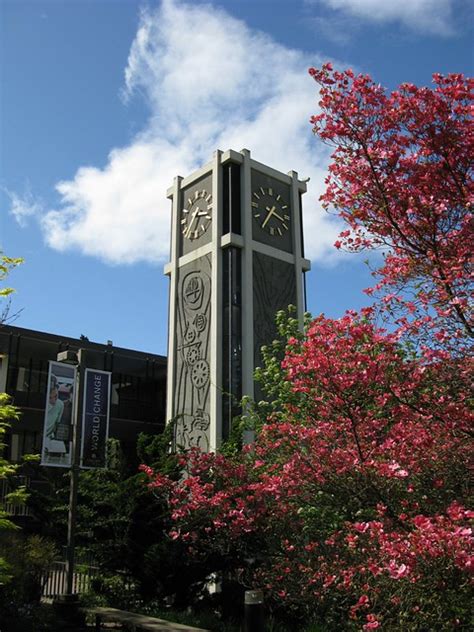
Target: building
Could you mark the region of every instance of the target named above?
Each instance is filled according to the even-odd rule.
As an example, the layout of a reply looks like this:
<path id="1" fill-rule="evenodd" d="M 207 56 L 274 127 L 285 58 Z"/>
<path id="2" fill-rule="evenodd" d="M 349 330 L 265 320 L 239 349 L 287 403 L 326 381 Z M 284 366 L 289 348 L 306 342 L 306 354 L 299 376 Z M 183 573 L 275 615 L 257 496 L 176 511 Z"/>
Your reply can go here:
<path id="1" fill-rule="evenodd" d="M 254 383 L 254 369 L 262 364 L 261 346 L 271 344 L 277 335 L 275 314 L 293 304 L 302 328 L 305 308 L 304 274 L 310 269 L 310 261 L 304 258 L 302 219 L 302 198 L 307 186 L 295 171 L 284 173 L 254 160 L 248 150 L 215 152 L 211 161 L 185 178 L 177 176 L 167 194 L 172 202 L 172 215 L 170 260 L 164 269 L 170 280 L 167 418 L 175 422 L 175 440 L 177 445 L 215 451 L 230 435 L 233 419 L 240 414 L 240 402 L 243 395 L 259 400 L 263 397 L 259 385 Z"/>
<path id="2" fill-rule="evenodd" d="M 48 375 L 48 362 L 56 359 L 59 352 L 67 350 L 77 351 L 82 348 L 87 350 L 87 365 L 91 368 L 112 372 L 112 379 L 109 436 L 120 440 L 123 451 L 133 457 L 137 437 L 140 432 L 151 434 L 161 433 L 165 424 L 166 402 L 166 380 L 167 360 L 164 356 L 115 347 L 111 342 L 105 345 L 91 342 L 86 339 L 78 339 L 26 329 L 3 324 L 0 328 L 0 392 L 7 392 L 21 411 L 21 422 L 13 425 L 7 443 L 6 458 L 17 463 L 24 454 L 41 453 Z"/>

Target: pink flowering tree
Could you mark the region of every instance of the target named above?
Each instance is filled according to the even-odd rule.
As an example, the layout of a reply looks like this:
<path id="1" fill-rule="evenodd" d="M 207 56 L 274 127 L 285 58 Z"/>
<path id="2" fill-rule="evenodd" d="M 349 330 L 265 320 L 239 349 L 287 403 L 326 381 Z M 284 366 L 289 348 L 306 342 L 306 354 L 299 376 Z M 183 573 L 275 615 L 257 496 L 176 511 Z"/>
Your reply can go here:
<path id="1" fill-rule="evenodd" d="M 472 339 L 473 325 L 469 302 L 472 297 L 472 246 L 474 187 L 473 180 L 474 128 L 472 124 L 472 101 L 474 81 L 458 74 L 433 76 L 434 90 L 405 84 L 390 94 L 365 75 L 354 76 L 352 71 L 337 72 L 328 63 L 320 69 L 311 68 L 309 72 L 320 87 L 320 113 L 312 118 L 315 133 L 324 141 L 335 148 L 326 182 L 327 188 L 322 200 L 325 206 L 339 214 L 347 225 L 335 245 L 353 252 L 381 248 L 384 253 L 384 263 L 376 273 L 380 280 L 370 292 L 382 293 L 384 305 L 401 314 L 399 324 L 409 327 L 411 334 L 429 331 L 443 343 L 447 338 Z"/>
<path id="2" fill-rule="evenodd" d="M 435 90 L 405 86 L 389 97 L 368 78 L 333 71 L 327 66 L 310 72 L 321 85 L 321 113 L 312 120 L 322 139 L 336 144 L 324 200 L 338 211 L 348 226 L 336 246 L 356 250 L 384 247 L 384 259 L 374 293 L 381 295 L 374 307 L 333 320 L 320 316 L 307 324 L 304 334 L 297 332 L 294 320 L 279 319 L 285 354 L 277 354 L 279 342 L 265 352 L 265 366 L 258 373 L 269 396 L 267 405 L 258 405 L 241 423 L 258 429 L 255 443 L 240 450 L 228 445 L 220 454 L 203 454 L 194 449 L 180 456 L 184 475 L 179 481 L 146 467 L 150 488 L 167 500 L 173 525 L 167 537 L 186 543 L 190 560 L 208 561 L 244 586 L 264 589 L 267 603 L 275 614 L 296 622 L 315 620 L 329 629 L 449 630 L 468 625 L 472 544 L 468 465 L 472 447 L 472 360 L 467 351 L 472 333 L 469 314 L 468 199 L 473 179 L 468 167 L 467 82 L 461 76 L 435 77 Z M 395 314 L 396 326 L 387 331 L 374 324 L 379 312 Z"/>

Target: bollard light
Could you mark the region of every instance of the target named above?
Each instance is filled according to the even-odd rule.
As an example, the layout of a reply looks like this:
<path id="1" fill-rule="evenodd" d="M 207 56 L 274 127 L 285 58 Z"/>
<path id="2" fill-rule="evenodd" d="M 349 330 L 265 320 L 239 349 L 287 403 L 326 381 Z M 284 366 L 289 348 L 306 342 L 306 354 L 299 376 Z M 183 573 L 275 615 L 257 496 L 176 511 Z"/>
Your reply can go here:
<path id="1" fill-rule="evenodd" d="M 264 624 L 263 590 L 250 590 L 245 592 L 244 603 L 245 607 L 244 612 L 244 632 L 264 632 L 265 627 Z"/>

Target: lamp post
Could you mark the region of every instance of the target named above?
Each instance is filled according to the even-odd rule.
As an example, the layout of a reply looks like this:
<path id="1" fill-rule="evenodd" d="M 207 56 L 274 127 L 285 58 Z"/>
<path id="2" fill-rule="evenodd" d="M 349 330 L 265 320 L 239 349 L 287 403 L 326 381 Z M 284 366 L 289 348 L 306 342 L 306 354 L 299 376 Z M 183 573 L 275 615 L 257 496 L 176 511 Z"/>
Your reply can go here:
<path id="1" fill-rule="evenodd" d="M 81 426 L 84 385 L 85 358 L 86 352 L 82 347 L 77 353 L 70 350 L 60 352 L 57 356 L 57 361 L 77 366 L 76 381 L 74 392 L 74 402 L 72 424 L 72 447 L 70 475 L 70 485 L 66 558 L 66 593 L 59 598 L 56 603 L 66 616 L 65 605 L 69 616 L 77 613 L 78 596 L 74 591 L 75 542 L 77 514 L 77 502 L 80 462 Z"/>
<path id="2" fill-rule="evenodd" d="M 262 590 L 246 590 L 244 597 L 244 623 L 243 628 L 244 632 L 261 632 L 265 629 L 264 612 L 264 599 Z M 254 429 L 247 429 L 243 431 L 242 440 L 243 446 L 251 446 L 252 454 L 254 451 L 255 438 L 256 434 Z M 251 564 L 256 561 L 248 559 L 248 563 Z"/>

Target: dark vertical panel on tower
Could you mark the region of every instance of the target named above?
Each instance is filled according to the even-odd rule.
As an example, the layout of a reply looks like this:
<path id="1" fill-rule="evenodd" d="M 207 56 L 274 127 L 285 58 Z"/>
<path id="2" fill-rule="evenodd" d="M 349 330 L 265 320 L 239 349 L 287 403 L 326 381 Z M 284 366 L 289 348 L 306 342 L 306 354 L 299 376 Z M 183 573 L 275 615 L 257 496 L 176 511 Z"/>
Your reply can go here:
<path id="1" fill-rule="evenodd" d="M 304 245 L 303 217 L 302 208 L 303 208 L 302 203 L 302 193 L 300 192 L 298 196 L 299 202 L 299 206 L 297 210 L 299 214 L 300 220 L 300 232 L 301 256 L 303 257 L 305 256 Z M 307 291 L 306 278 L 306 274 L 303 270 L 303 308 L 306 313 L 307 310 Z"/>
<path id="2" fill-rule="evenodd" d="M 303 221 L 302 212 L 302 195 L 300 191 L 298 198 L 299 200 L 299 206 L 297 210 L 296 208 L 296 211 L 299 215 L 300 219 L 300 238 L 301 256 L 303 257 L 305 256 L 304 245 Z"/>
<path id="3" fill-rule="evenodd" d="M 254 367 L 262 367 L 262 360 L 261 347 L 270 344 L 277 336 L 277 331 L 275 319 L 278 310 L 286 310 L 289 304 L 296 305 L 296 290 L 294 265 L 254 251 L 253 258 L 253 275 L 254 285 L 253 290 L 254 312 Z M 262 399 L 260 385 L 255 383 L 255 401 Z"/>
<path id="4" fill-rule="evenodd" d="M 241 234 L 241 207 L 240 203 L 241 199 L 240 170 L 240 165 L 231 162 L 223 166 L 223 235 L 231 232 L 237 234 Z"/>
<path id="5" fill-rule="evenodd" d="M 241 250 L 232 246 L 223 251 L 223 358 L 223 393 L 222 397 L 223 407 L 223 441 L 228 438 L 231 428 L 232 419 L 240 413 L 240 400 L 242 396 L 242 328 L 241 267 Z"/>
<path id="6" fill-rule="evenodd" d="M 222 305 L 223 313 L 222 325 L 223 329 L 222 378 L 222 440 L 228 439 L 231 428 L 232 419 L 240 413 L 240 400 L 242 396 L 242 341 L 241 256 L 240 248 L 228 247 L 223 252 L 223 274 L 222 281 L 223 301 Z M 229 163 L 223 166 L 223 234 L 231 232 L 235 234 L 241 234 L 241 198 L 240 165 L 233 163 Z"/>

